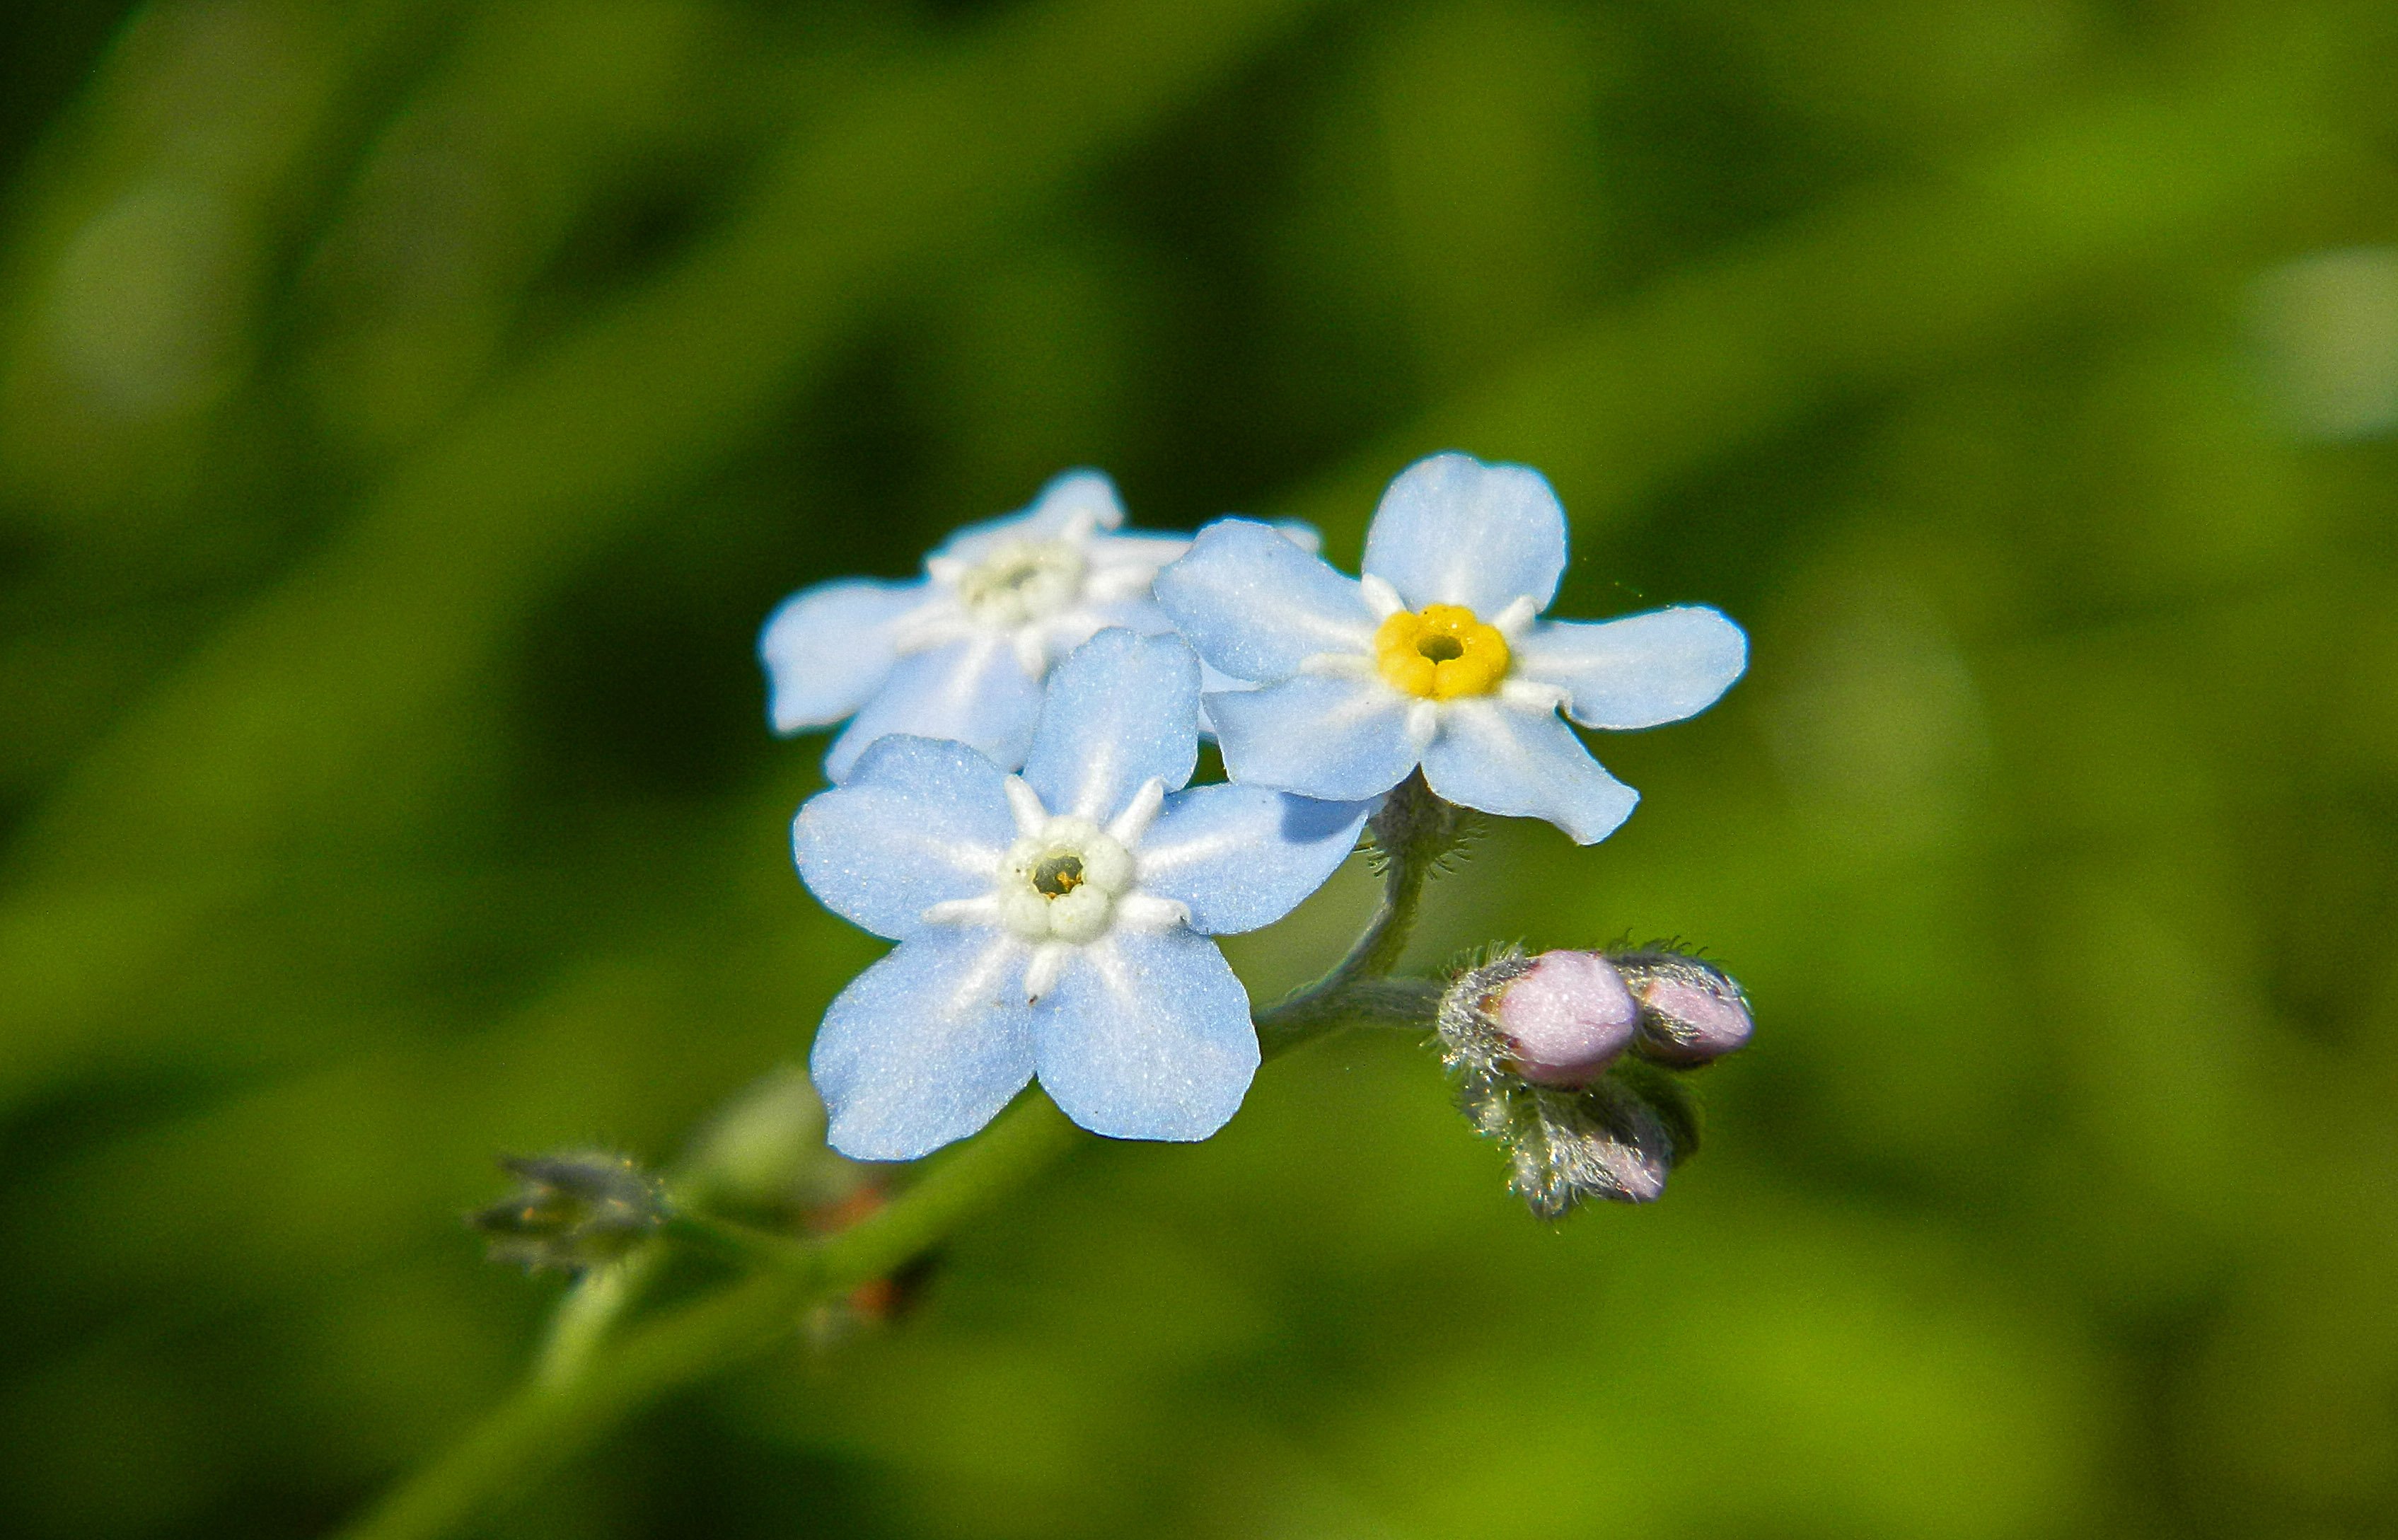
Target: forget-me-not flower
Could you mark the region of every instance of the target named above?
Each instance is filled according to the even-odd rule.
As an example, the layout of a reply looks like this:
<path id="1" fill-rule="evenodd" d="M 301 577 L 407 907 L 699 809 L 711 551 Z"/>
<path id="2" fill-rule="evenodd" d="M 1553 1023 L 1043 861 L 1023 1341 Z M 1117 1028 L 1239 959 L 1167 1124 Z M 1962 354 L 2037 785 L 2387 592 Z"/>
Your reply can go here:
<path id="1" fill-rule="evenodd" d="M 1321 885 L 1354 846 L 1368 805 L 1318 802 L 1246 784 L 1185 788 L 1196 762 L 1199 663 L 1179 638 L 1103 629 L 1054 669 L 1021 776 L 1011 776 L 972 747 L 910 736 L 883 736 L 859 757 L 846 783 L 809 800 L 794 823 L 794 847 L 802 877 L 828 908 L 900 945 L 852 982 L 828 1009 L 809 1069 L 829 1107 L 830 1143 L 856 1159 L 910 1159 L 979 1129 L 1035 1075 L 1060 1108 L 1084 1128 L 1115 1137 L 1189 1141 L 1208 1137 L 1237 1109 L 1260 1058 L 1246 993 L 1211 938 L 1276 921 Z"/>
<path id="2" fill-rule="evenodd" d="M 771 684 L 770 714 L 775 731 L 787 734 L 852 719 L 827 756 L 828 775 L 845 780 L 868 746 L 886 735 L 904 734 L 964 742 L 1010 768 L 1024 763 L 1041 711 L 1044 682 L 1056 661 L 1106 626 L 1155 633 L 1171 628 L 1150 595 L 1154 574 L 1189 547 L 1187 535 L 1116 533 L 1125 515 L 1109 479 L 1084 469 L 1054 478 L 1027 510 L 959 531 L 925 561 L 925 576 L 911 582 L 843 579 L 805 589 L 783 602 L 763 628 L 759 647 Z"/>
<path id="3" fill-rule="evenodd" d="M 1429 788 L 1447 801 L 1497 814 L 1545 818 L 1584 844 L 1606 837 L 1628 816 L 1638 795 L 1599 767 L 1558 712 L 1588 727 L 1637 729 L 1685 718 L 1711 705 L 1745 668 L 1745 636 L 1712 608 L 1675 607 L 1596 624 L 1541 621 L 1567 564 L 1567 521 L 1553 491 L 1537 472 L 1448 453 L 1411 465 L 1386 490 L 1368 532 L 1361 579 L 1351 579 L 1255 522 L 1226 519 L 1203 529 L 1189 553 L 1158 575 L 1155 595 L 1185 639 L 1215 668 L 1264 688 L 1206 697 L 1233 779 L 1327 799 L 1367 798 L 1393 788 L 1420 764 Z"/>

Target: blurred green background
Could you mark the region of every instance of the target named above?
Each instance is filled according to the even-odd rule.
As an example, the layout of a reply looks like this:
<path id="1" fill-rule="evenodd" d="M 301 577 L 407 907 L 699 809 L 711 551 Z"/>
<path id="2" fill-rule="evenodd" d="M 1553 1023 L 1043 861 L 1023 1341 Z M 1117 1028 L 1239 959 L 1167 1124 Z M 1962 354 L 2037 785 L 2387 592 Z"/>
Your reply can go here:
<path id="1" fill-rule="evenodd" d="M 785 1060 L 877 944 L 814 906 L 788 868 L 786 819 L 816 781 L 822 741 L 769 738 L 750 641 L 781 594 L 829 575 L 904 574 L 950 525 L 1019 506 L 1057 468 L 1109 468 L 1141 525 L 1184 529 L 1228 510 L 1314 519 L 1345 564 L 1385 479 L 1441 447 L 1543 466 L 1576 520 L 1561 615 L 1711 601 L 1751 628 L 1752 674 L 1696 723 L 1599 745 L 1647 801 L 1601 847 L 1510 826 L 1436 889 L 1420 960 L 1496 937 L 1698 939 L 1753 989 L 1760 1039 L 1705 1080 L 1712 1143 L 1657 1208 L 1530 1222 L 1410 1044 L 1336 1039 L 1269 1067 L 1233 1128 L 1203 1147 L 1096 1147 L 957 1237 L 913 1317 L 825 1354 L 795 1349 L 645 1415 L 485 1531 L 540 1536 L 2046 1537 L 2398 1534 L 2398 7 L 2308 0 L 1011 0 L 13 1 L 0 16 L 0 1533 L 46 1537 L 319 1534 L 514 1385 L 559 1285 L 487 1265 L 457 1216 L 500 1192 L 493 1155 L 600 1138 L 664 1160 L 711 1109 Z M 1234 948 L 1256 991 L 1308 975 L 1364 910 L 1354 868 L 1293 922 Z"/>

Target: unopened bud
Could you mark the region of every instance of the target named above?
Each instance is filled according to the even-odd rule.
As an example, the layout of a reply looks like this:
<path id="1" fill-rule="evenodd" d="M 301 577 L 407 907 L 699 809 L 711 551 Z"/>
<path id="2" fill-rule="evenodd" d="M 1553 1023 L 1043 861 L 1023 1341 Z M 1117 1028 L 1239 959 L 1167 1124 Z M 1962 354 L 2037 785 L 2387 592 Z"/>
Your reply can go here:
<path id="1" fill-rule="evenodd" d="M 518 1194 L 469 1216 L 469 1223 L 489 1236 L 492 1260 L 519 1263 L 529 1270 L 546 1268 L 578 1271 L 620 1259 L 664 1223 L 669 1209 L 663 1184 L 630 1158 L 606 1152 L 583 1151 L 503 1159 L 502 1166 L 523 1182 Z"/>
<path id="2" fill-rule="evenodd" d="M 1678 952 L 1653 951 L 1615 956 L 1612 961 L 1638 1005 L 1638 1020 L 1632 1045 L 1636 1052 L 1657 1062 L 1681 1067 L 1699 1066 L 1745 1046 L 1754 1033 L 1754 1020 L 1745 993 L 1733 979 L 1710 965 Z"/>
<path id="3" fill-rule="evenodd" d="M 1509 1156 L 1511 1187 L 1540 1217 L 1557 1219 L 1586 1199 L 1646 1204 L 1661 1196 L 1670 1169 L 1694 1147 L 1695 1121 L 1676 1090 L 1645 1086 L 1624 1076 L 1667 1081 L 1662 1071 L 1620 1058 L 1637 1032 L 1637 999 L 1611 960 L 1592 952 L 1553 952 L 1529 958 L 1511 948 L 1458 975 L 1441 1002 L 1436 1025 L 1445 1066 L 1454 1078 L 1461 1109 L 1479 1132 L 1499 1141 Z"/>
<path id="4" fill-rule="evenodd" d="M 1557 1219 L 1589 1197 L 1639 1205 L 1662 1197 L 1670 1172 L 1678 1156 L 1670 1126 L 1655 1107 L 1618 1081 L 1604 1079 L 1579 1092 L 1536 1091 L 1541 1138 L 1518 1141 L 1511 1151 L 1511 1187 L 1540 1217 Z"/>
<path id="5" fill-rule="evenodd" d="M 1605 956 L 1590 952 L 1551 951 L 1529 959 L 1528 966 L 1484 996 L 1480 1004 L 1503 1043 L 1511 1068 L 1529 1081 L 1546 1086 L 1581 1087 L 1599 1077 L 1631 1042 L 1640 1011 L 1623 977 Z"/>

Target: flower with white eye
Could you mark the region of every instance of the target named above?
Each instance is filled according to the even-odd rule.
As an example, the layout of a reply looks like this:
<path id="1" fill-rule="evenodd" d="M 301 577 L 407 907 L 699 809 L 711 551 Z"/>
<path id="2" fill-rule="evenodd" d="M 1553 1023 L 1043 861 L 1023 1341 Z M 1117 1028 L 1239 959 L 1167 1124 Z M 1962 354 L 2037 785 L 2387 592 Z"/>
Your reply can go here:
<path id="1" fill-rule="evenodd" d="M 1113 1137 L 1189 1141 L 1209 1136 L 1237 1109 L 1260 1057 L 1245 991 L 1210 937 L 1270 925 L 1319 887 L 1354 846 L 1370 804 L 1322 802 L 1246 785 L 1186 786 L 1196 762 L 1199 666 L 1180 640 L 1104 629 L 1053 669 L 1021 776 L 1011 776 L 972 747 L 909 736 L 884 736 L 860 755 L 846 782 L 808 801 L 794 824 L 800 874 L 828 908 L 900 945 L 854 980 L 829 1006 L 811 1056 L 811 1074 L 828 1104 L 831 1144 L 856 1159 L 908 1160 L 979 1129 L 1035 1075 L 1064 1112 L 1083 1127 Z"/>
<path id="2" fill-rule="evenodd" d="M 1155 580 L 1156 598 L 1181 634 L 1215 669 L 1262 687 L 1206 697 L 1232 778 L 1323 799 L 1369 798 L 1396 785 L 1420 765 L 1431 790 L 1449 802 L 1492 813 L 1545 818 L 1584 844 L 1606 837 L 1627 817 L 1638 796 L 1594 762 L 1560 714 L 1583 726 L 1628 730 L 1679 720 L 1707 708 L 1745 669 L 1745 636 L 1712 608 L 1675 607 L 1596 624 L 1540 620 L 1567 566 L 1567 524 L 1555 494 L 1537 472 L 1446 453 L 1410 466 L 1387 489 L 1369 529 L 1361 579 L 1351 579 L 1255 522 L 1219 520 Z"/>
<path id="3" fill-rule="evenodd" d="M 770 678 L 770 716 L 776 731 L 787 734 L 852 719 L 828 755 L 828 774 L 844 780 L 868 745 L 887 735 L 903 734 L 965 742 L 1008 768 L 1023 763 L 1040 713 L 1043 683 L 1055 661 L 1107 626 L 1156 633 L 1171 628 L 1150 596 L 1154 574 L 1189 547 L 1186 535 L 1116 533 L 1125 516 L 1110 480 L 1098 471 L 1082 470 L 1054 478 L 1029 509 L 961 531 L 926 561 L 924 577 L 911 582 L 845 580 L 818 585 L 787 599 L 762 628 L 759 652 Z"/>

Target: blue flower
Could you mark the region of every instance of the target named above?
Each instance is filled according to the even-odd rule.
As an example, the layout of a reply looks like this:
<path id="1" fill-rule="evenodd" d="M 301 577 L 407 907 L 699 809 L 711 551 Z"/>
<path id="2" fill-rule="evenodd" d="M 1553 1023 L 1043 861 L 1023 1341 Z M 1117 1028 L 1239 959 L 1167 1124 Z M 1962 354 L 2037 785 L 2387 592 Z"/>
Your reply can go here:
<path id="1" fill-rule="evenodd" d="M 1597 624 L 1540 621 L 1567 564 L 1567 524 L 1556 498 L 1538 472 L 1445 453 L 1410 466 L 1386 490 L 1367 535 L 1363 579 L 1352 580 L 1256 522 L 1226 519 L 1202 531 L 1189 553 L 1160 574 L 1154 594 L 1183 636 L 1216 669 L 1265 687 L 1206 699 L 1233 779 L 1331 800 L 1368 798 L 1394 787 L 1420 764 L 1431 790 L 1450 802 L 1497 814 L 1546 818 L 1584 844 L 1606 837 L 1628 816 L 1638 795 L 1599 767 L 1558 712 L 1585 726 L 1629 730 L 1686 718 L 1711 705 L 1745 668 L 1745 637 L 1737 626 L 1709 607 L 1674 607 Z"/>
<path id="2" fill-rule="evenodd" d="M 810 1070 L 829 1107 L 832 1145 L 856 1159 L 910 1159 L 979 1129 L 1034 1076 L 1077 1124 L 1112 1137 L 1190 1141 L 1208 1137 L 1237 1109 L 1260 1058 L 1245 991 L 1210 937 L 1271 924 L 1317 888 L 1352 849 L 1369 805 L 1316 802 L 1247 785 L 1185 787 L 1195 764 L 1199 667 L 1180 640 L 1108 628 L 1071 655 L 1053 672 L 1021 776 L 1010 776 L 974 748 L 911 736 L 886 736 L 860 755 L 847 782 L 807 802 L 793 826 L 800 873 L 828 908 L 900 945 L 852 982 L 829 1007 L 813 1050 Z"/>
<path id="3" fill-rule="evenodd" d="M 1107 626 L 1157 633 L 1171 628 L 1150 596 L 1154 574 L 1189 547 L 1184 535 L 1114 534 L 1125 516 L 1110 480 L 1098 471 L 1081 470 L 1055 478 L 1028 509 L 961 531 L 925 561 L 925 577 L 913 582 L 841 580 L 802 590 L 781 604 L 761 631 L 759 650 L 770 679 L 770 716 L 776 732 L 788 734 L 852 719 L 828 755 L 828 775 L 843 781 L 869 745 L 886 735 L 904 734 L 964 742 L 1010 769 L 1024 763 L 1041 711 L 1043 683 L 1055 661 Z"/>

